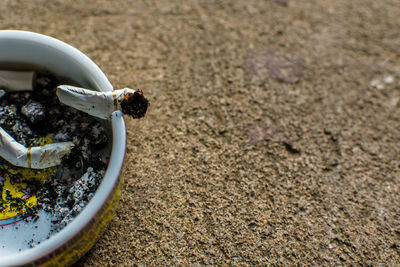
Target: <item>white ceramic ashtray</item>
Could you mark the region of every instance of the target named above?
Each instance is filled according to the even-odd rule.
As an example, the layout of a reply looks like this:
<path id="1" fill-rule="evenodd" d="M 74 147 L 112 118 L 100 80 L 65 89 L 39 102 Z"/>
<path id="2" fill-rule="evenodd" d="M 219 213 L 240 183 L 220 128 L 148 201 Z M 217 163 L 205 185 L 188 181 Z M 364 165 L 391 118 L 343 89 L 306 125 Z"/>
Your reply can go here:
<path id="1" fill-rule="evenodd" d="M 69 265 L 75 262 L 91 248 L 113 216 L 119 200 L 120 173 L 123 163 L 125 151 L 126 133 L 122 111 L 138 118 L 143 116 L 148 105 L 141 91 L 128 89 L 115 90 L 100 69 L 85 55 L 71 46 L 53 38 L 36 33 L 20 31 L 0 31 L 0 171 L 0 266 L 49 265 Z M 130 111 L 129 104 L 135 100 L 140 107 Z"/>

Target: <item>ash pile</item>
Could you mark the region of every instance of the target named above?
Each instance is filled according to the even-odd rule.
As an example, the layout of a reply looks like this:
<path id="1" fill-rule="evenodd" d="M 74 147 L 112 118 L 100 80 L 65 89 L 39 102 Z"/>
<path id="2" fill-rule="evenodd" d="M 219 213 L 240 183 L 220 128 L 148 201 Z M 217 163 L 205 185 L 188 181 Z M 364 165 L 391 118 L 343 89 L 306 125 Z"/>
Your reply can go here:
<path id="1" fill-rule="evenodd" d="M 62 159 L 62 164 L 56 167 L 52 175 L 46 178 L 43 184 L 33 179 L 28 179 L 22 182 L 27 183 L 31 195 L 36 195 L 38 199 L 38 204 L 26 212 L 24 216 L 29 220 L 35 217 L 38 210 L 42 209 L 52 214 L 52 231 L 57 232 L 67 225 L 86 205 L 93 196 L 103 177 L 109 158 L 102 156 L 108 141 L 108 137 L 102 124 L 94 117 L 60 103 L 56 95 L 56 87 L 61 83 L 51 74 L 38 73 L 36 77 L 36 85 L 33 91 L 14 92 L 10 93 L 0 89 L 0 126 L 18 142 L 27 147 L 44 145 L 48 142 L 62 142 L 71 141 L 75 145 L 70 154 Z M 18 169 L 0 158 L 0 175 L 8 170 L 4 167 Z M 17 181 L 26 179 L 18 174 Z M 12 175 L 9 171 L 8 175 Z"/>

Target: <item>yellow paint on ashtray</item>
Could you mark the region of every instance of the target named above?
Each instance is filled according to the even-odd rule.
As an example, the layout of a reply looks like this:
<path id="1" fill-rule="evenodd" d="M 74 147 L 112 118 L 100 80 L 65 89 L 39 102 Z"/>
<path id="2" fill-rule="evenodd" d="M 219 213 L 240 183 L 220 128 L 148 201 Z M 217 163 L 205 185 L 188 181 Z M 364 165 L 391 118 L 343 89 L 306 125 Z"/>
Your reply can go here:
<path id="1" fill-rule="evenodd" d="M 4 163 L 4 173 L 0 173 L 0 187 L 1 191 L 0 208 L 0 226 L 16 222 L 22 218 L 21 216 L 29 209 L 37 205 L 38 200 L 28 185 L 29 180 L 31 184 L 33 179 L 36 183 L 41 185 L 52 175 L 56 174 L 57 167 L 53 167 L 39 170 L 35 169 L 17 167 L 13 166 L 8 163 Z M 43 145 L 53 143 L 53 139 L 49 136 L 37 140 L 39 146 Z"/>

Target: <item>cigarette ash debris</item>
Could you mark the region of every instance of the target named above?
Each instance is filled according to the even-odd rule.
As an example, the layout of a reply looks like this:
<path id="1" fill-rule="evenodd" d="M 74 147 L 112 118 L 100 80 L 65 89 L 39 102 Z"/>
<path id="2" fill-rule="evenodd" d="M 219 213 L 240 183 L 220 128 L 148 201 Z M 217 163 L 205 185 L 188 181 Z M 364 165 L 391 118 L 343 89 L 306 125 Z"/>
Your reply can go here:
<path id="1" fill-rule="evenodd" d="M 21 113 L 27 117 L 29 119 L 32 124 L 36 124 L 41 121 L 45 119 L 45 109 L 43 105 L 37 102 L 31 101 L 28 102 L 28 103 L 21 108 Z"/>
<path id="2" fill-rule="evenodd" d="M 90 166 L 85 173 L 78 179 L 69 184 L 62 182 L 61 183 L 56 179 L 51 179 L 47 180 L 41 190 L 37 191 L 37 195 L 41 201 L 38 206 L 40 208 L 52 214 L 52 232 L 56 232 L 62 229 L 78 215 L 92 198 L 105 172 L 104 168 L 100 171 L 96 171 Z"/>
<path id="3" fill-rule="evenodd" d="M 37 219 L 37 214 L 40 209 L 52 214 L 52 233 L 58 232 L 68 224 L 74 217 L 80 213 L 93 196 L 104 175 L 108 159 L 100 156 L 108 141 L 107 134 L 101 123 L 94 118 L 84 113 L 64 105 L 60 103 L 56 95 L 56 88 L 60 83 L 56 78 L 49 74 L 37 73 L 36 87 L 34 91 L 26 92 L 7 93 L 0 89 L 0 126 L 16 140 L 27 147 L 44 145 L 50 138 L 55 142 L 72 141 L 75 145 L 70 154 L 63 159 L 61 166 L 55 167 L 56 171 L 43 182 L 31 178 L 27 178 L 6 169 L 19 169 L 8 164 L 0 157 L 0 190 L 6 194 L 6 198 L 0 198 L 0 212 L 3 212 L 5 204 L 12 203 L 14 211 L 24 213 L 25 220 L 29 221 Z M 13 180 L 26 184 L 25 193 L 27 197 L 19 198 L 11 196 L 10 191 L 3 189 L 5 173 Z M 25 201 L 35 194 L 39 202 L 33 207 L 27 207 Z M 32 247 L 34 242 L 29 243 Z"/>

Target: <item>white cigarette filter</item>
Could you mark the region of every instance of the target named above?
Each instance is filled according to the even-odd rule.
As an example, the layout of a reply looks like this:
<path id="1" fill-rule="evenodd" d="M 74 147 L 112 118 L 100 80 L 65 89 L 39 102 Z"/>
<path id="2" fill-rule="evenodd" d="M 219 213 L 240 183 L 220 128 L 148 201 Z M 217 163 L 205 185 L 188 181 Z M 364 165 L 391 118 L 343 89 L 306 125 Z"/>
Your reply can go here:
<path id="1" fill-rule="evenodd" d="M 110 118 L 112 113 L 117 110 L 121 110 L 125 114 L 131 115 L 134 118 L 140 118 L 144 116 L 148 107 L 148 100 L 143 95 L 142 91 L 127 88 L 106 92 L 100 92 L 68 85 L 61 85 L 57 87 L 57 95 L 60 101 L 64 104 L 99 118 L 106 119 Z"/>
<path id="2" fill-rule="evenodd" d="M 33 89 L 36 76 L 35 72 L 31 71 L 10 71 L 0 70 L 0 89 L 3 89 L 9 92 L 30 91 L 34 90 Z"/>
<path id="3" fill-rule="evenodd" d="M 70 153 L 71 150 L 74 145 L 72 142 L 65 142 L 49 144 L 43 146 L 27 148 L 19 143 L 8 134 L 4 129 L 0 127 L 0 156 L 15 166 L 27 168 L 39 169 L 43 169 L 59 165 L 63 157 Z"/>

